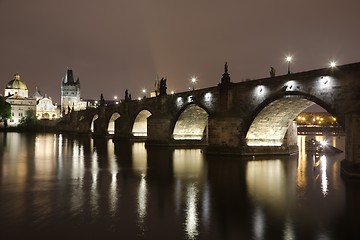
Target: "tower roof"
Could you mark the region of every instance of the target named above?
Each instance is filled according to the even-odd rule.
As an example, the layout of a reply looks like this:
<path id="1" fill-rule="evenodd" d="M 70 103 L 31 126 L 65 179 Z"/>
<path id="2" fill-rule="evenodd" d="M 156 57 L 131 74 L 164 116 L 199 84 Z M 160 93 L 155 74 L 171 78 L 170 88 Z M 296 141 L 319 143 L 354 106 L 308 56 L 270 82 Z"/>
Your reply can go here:
<path id="1" fill-rule="evenodd" d="M 67 69 L 67 72 L 63 80 L 64 85 L 65 84 L 68 83 L 74 83 L 73 72 L 71 69 Z"/>
<path id="2" fill-rule="evenodd" d="M 8 82 L 7 87 L 6 85 L 6 89 L 15 89 L 24 90 L 28 90 L 27 85 L 20 79 L 20 75 L 19 74 L 15 74 L 14 79 Z"/>

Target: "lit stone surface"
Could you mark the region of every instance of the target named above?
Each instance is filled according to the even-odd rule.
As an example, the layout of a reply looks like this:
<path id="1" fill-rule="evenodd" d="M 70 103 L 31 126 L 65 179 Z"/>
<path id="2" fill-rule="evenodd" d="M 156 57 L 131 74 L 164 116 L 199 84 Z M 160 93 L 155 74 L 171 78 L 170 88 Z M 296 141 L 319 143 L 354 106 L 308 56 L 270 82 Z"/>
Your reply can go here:
<path id="1" fill-rule="evenodd" d="M 134 136 L 147 136 L 147 118 L 152 114 L 147 110 L 142 110 L 137 116 L 134 122 L 133 129 L 132 127 L 132 132 Z"/>
<path id="2" fill-rule="evenodd" d="M 195 105 L 191 105 L 182 112 L 177 121 L 174 128 L 173 135 L 174 140 L 199 140 L 203 139 L 205 127 L 206 129 L 208 115 L 205 110 Z"/>
<path id="3" fill-rule="evenodd" d="M 248 132 L 246 136 L 246 141 L 248 146 L 280 146 L 284 144 L 283 140 L 287 130 L 295 117 L 305 109 L 314 103 L 306 99 L 299 98 L 293 97 L 285 97 L 271 103 L 262 110 L 257 116 L 252 123 Z"/>

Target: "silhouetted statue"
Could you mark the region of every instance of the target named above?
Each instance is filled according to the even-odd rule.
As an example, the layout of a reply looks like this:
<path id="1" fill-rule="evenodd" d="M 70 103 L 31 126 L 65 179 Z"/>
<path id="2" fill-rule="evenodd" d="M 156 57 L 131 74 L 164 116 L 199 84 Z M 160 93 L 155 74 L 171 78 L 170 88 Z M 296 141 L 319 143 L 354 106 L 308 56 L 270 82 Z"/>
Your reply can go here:
<path id="1" fill-rule="evenodd" d="M 129 96 L 129 100 L 132 100 L 132 97 L 130 93 Z"/>
<path id="2" fill-rule="evenodd" d="M 129 99 L 128 89 L 126 89 L 125 92 L 125 101 L 128 101 Z"/>
<path id="3" fill-rule="evenodd" d="M 274 68 L 272 67 L 270 67 L 270 75 L 271 77 L 275 77 L 276 73 Z"/>
<path id="4" fill-rule="evenodd" d="M 69 105 L 68 104 L 68 109 L 67 114 L 70 114 L 71 113 L 71 109 Z"/>
<path id="5" fill-rule="evenodd" d="M 168 94 L 166 92 L 167 88 L 166 83 L 166 78 L 162 78 L 160 81 L 160 96 L 164 96 Z"/>
<path id="6" fill-rule="evenodd" d="M 224 72 L 222 75 L 221 82 L 219 85 L 222 87 L 229 86 L 231 82 L 230 79 L 230 74 L 228 72 L 228 63 L 226 62 L 225 61 Z"/>
<path id="7" fill-rule="evenodd" d="M 101 107 L 105 105 L 105 101 L 102 93 L 101 92 L 100 101 L 100 105 Z"/>

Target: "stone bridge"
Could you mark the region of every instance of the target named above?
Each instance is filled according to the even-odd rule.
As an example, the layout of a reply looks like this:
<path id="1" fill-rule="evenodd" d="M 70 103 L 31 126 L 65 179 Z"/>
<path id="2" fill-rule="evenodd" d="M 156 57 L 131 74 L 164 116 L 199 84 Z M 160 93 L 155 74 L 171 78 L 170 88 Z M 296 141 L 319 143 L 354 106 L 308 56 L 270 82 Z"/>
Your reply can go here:
<path id="1" fill-rule="evenodd" d="M 315 103 L 322 107 L 335 117 L 346 133 L 346 161 L 343 161 L 343 172 L 353 175 L 353 169 L 360 168 L 360 62 L 340 66 L 278 76 L 237 83 L 231 82 L 227 66 L 218 86 L 208 88 L 138 100 L 122 102 L 117 105 L 105 106 L 74 112 L 63 118 L 59 125 L 60 130 L 81 133 L 92 133 L 93 137 L 102 136 L 113 136 L 113 141 L 132 140 L 146 140 L 146 146 L 182 146 L 205 145 L 207 154 L 232 154 L 247 155 L 270 154 L 289 154 L 297 152 L 297 133 L 294 118 L 305 109 Z"/>

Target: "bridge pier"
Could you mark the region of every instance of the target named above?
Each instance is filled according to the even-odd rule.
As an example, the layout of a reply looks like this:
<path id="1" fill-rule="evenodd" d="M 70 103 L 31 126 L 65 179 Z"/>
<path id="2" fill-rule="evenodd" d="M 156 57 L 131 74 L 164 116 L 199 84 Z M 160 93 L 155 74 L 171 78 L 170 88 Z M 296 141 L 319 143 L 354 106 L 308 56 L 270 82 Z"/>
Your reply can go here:
<path id="1" fill-rule="evenodd" d="M 346 135 L 346 159 L 341 162 L 341 174 L 346 178 L 360 178 L 360 113 L 350 113 L 345 116 L 346 123 L 346 127 L 345 131 Z"/>
<path id="2" fill-rule="evenodd" d="M 241 145 L 244 141 L 244 134 L 242 134 L 243 123 L 243 119 L 239 117 L 229 116 L 208 116 L 208 145 L 206 148 L 206 154 L 223 154 L 228 155 L 237 154 L 241 154 Z"/>
<path id="3" fill-rule="evenodd" d="M 164 113 L 157 113 L 159 114 L 154 114 L 147 118 L 147 139 L 145 143 L 146 146 L 169 146 L 171 141 L 172 132 L 171 131 L 171 123 L 172 117 L 170 114 Z"/>
<path id="4" fill-rule="evenodd" d="M 129 117 L 125 115 L 121 115 L 118 119 L 115 120 L 115 133 L 113 138 L 113 142 L 127 142 L 131 140 L 133 136 L 132 137 L 131 130 L 131 122 Z"/>
<path id="5" fill-rule="evenodd" d="M 107 128 L 107 123 L 105 120 L 105 114 L 106 108 L 104 107 L 99 107 L 99 116 L 94 122 L 94 128 L 93 137 L 104 137 L 108 135 Z"/>

